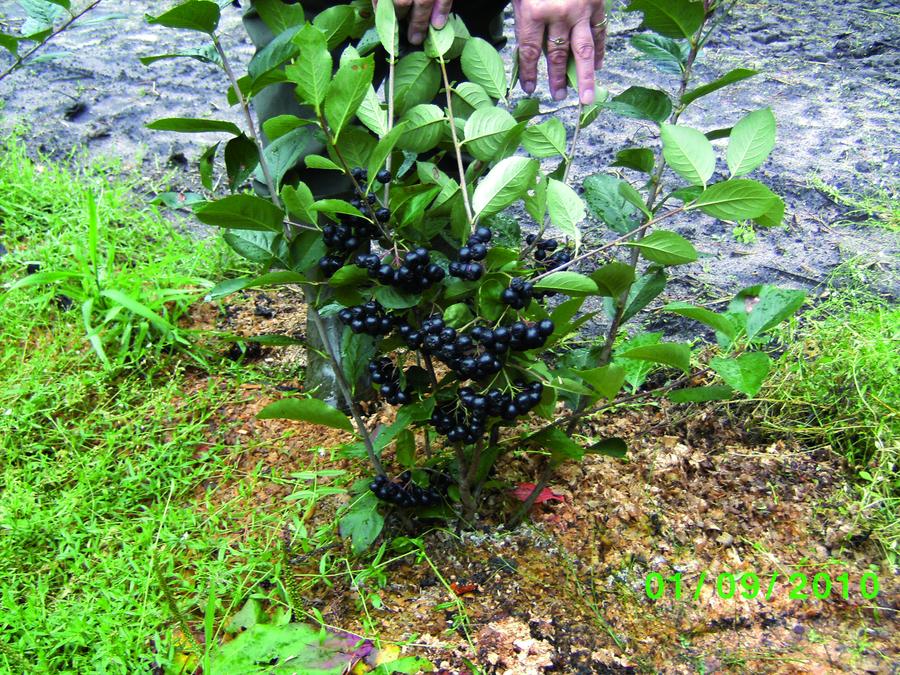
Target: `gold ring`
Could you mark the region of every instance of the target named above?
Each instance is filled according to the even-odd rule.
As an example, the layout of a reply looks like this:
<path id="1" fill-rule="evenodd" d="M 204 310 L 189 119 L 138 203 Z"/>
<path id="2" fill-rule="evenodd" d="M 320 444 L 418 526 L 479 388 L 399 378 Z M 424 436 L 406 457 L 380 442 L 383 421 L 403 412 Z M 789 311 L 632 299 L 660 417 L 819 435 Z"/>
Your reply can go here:
<path id="1" fill-rule="evenodd" d="M 601 22 L 592 25 L 593 28 L 606 28 L 608 25 L 608 19 L 604 18 Z"/>
<path id="2" fill-rule="evenodd" d="M 555 38 L 548 38 L 548 41 L 558 46 L 561 46 L 567 43 L 567 38 L 562 37 L 559 37 Z"/>

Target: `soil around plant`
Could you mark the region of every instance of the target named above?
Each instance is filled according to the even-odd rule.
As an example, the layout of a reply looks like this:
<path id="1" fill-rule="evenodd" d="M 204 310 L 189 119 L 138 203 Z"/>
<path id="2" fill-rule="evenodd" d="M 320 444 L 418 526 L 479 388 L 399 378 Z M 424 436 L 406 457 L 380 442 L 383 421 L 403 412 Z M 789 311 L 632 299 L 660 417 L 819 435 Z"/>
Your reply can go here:
<path id="1" fill-rule="evenodd" d="M 443 673 L 470 673 L 467 659 L 491 673 L 763 672 L 772 673 L 891 672 L 900 657 L 897 638 L 900 594 L 896 573 L 885 564 L 847 485 L 843 461 L 827 448 L 812 449 L 765 436 L 748 426 L 742 408 L 681 406 L 666 403 L 641 411 L 621 410 L 585 423 L 579 430 L 586 440 L 619 436 L 629 444 L 627 461 L 597 456 L 562 466 L 549 486 L 557 498 L 534 507 L 529 523 L 511 532 L 502 526 L 520 503 L 511 494 L 520 483 L 536 481 L 541 459 L 518 450 L 500 465 L 476 529 L 458 532 L 453 525 L 422 521 L 407 512 L 415 527 L 410 531 L 398 518 L 388 517 L 385 537 L 421 536 L 435 569 L 411 556 L 386 569 L 387 584 L 377 591 L 384 606 L 368 608 L 368 627 L 360 610 L 358 591 L 345 576 L 307 589 L 301 598 L 305 609 L 319 611 L 329 625 L 388 643 L 406 643 L 401 653 L 429 658 Z M 246 397 L 217 412 L 209 424 L 210 438 L 236 445 L 252 440 L 233 460 L 236 476 L 254 470 L 286 476 L 315 467 L 347 470 L 352 480 L 369 477 L 360 461 L 332 454 L 350 435 L 301 422 L 255 419 L 258 411 L 300 385 L 269 382 L 245 386 Z M 205 305 L 194 309 L 195 327 L 226 329 L 249 336 L 285 332 L 295 297 L 285 293 L 248 292 L 220 311 Z M 322 555 L 349 554 L 348 541 L 335 548 L 300 556 L 287 534 L 288 573 L 301 582 L 317 574 Z M 262 482 L 249 498 L 248 513 L 284 499 L 307 483 Z M 349 497 L 343 494 L 318 499 L 314 512 L 302 515 L 308 532 L 330 522 Z M 238 480 L 196 486 L 198 501 L 210 509 L 234 499 Z M 284 369 L 284 347 L 263 347 L 256 360 Z M 824 596 L 825 576 L 820 577 L 817 598 L 810 586 L 805 589 L 791 575 L 803 573 L 810 581 L 826 574 L 833 588 Z M 393 418 L 393 408 L 372 404 L 367 417 L 372 425 Z M 656 600 L 648 598 L 648 575 L 667 579 L 665 592 Z M 865 574 L 870 595 L 873 575 L 879 579 L 878 596 L 868 599 L 859 592 Z M 401 472 L 390 448 L 382 456 L 391 472 Z M 755 593 L 750 578 L 740 586 L 741 575 L 757 575 L 761 588 Z M 674 574 L 682 575 L 682 598 L 675 598 Z M 238 538 L 247 531 L 237 519 L 231 529 Z M 848 593 L 844 599 L 838 579 L 846 572 Z M 207 377 L 197 376 L 195 387 L 209 387 Z M 729 597 L 732 574 L 737 586 Z"/>

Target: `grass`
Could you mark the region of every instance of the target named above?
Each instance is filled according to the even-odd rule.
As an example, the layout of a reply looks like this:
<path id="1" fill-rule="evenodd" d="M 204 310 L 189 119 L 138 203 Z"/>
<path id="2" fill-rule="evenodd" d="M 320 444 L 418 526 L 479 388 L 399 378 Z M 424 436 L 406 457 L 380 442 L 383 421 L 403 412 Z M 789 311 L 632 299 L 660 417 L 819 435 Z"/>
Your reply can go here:
<path id="1" fill-rule="evenodd" d="M 829 446 L 844 456 L 856 477 L 859 510 L 856 518 L 861 530 L 868 532 L 881 543 L 890 562 L 896 564 L 900 551 L 900 526 L 897 515 L 900 498 L 900 366 L 897 355 L 900 344 L 900 308 L 870 289 L 877 287 L 877 281 L 857 263 L 844 265 L 837 278 L 842 283 L 787 332 L 786 343 L 792 345 L 768 383 L 761 397 L 767 400 L 759 417 L 763 425 L 778 433 L 790 433 L 807 445 Z"/>
<path id="2" fill-rule="evenodd" d="M 249 375 L 247 370 L 214 362 L 222 377 L 205 381 L 192 376 L 183 355 L 168 356 L 147 341 L 120 367 L 107 367 L 91 347 L 78 310 L 61 311 L 54 300 L 59 290 L 50 285 L 6 290 L 0 298 L 0 579 L 0 672 L 128 673 L 146 669 L 152 661 L 168 665 L 178 660 L 179 638 L 157 581 L 157 566 L 169 581 L 181 610 L 201 623 L 208 605 L 218 626 L 256 582 L 271 575 L 280 558 L 279 539 L 287 505 L 249 513 L 245 498 L 262 482 L 283 480 L 277 476 L 239 475 L 229 460 L 246 449 L 226 442 L 227 427 L 210 428 L 211 412 L 241 398 L 240 385 Z M 160 287 L 160 280 L 214 277 L 233 262 L 230 254 L 217 239 L 199 243 L 177 233 L 169 223 L 134 197 L 139 178 L 111 178 L 111 166 L 74 169 L 39 158 L 30 161 L 21 142 L 11 139 L 0 156 L 0 240 L 9 252 L 0 259 L 0 283 L 8 285 L 25 276 L 27 263 L 40 262 L 43 270 L 73 269 L 89 235 L 88 203 L 96 197 L 98 237 L 105 255 L 115 244 L 115 255 L 103 271 L 112 279 L 128 278 L 131 293 Z M 235 499 L 218 503 L 211 483 L 238 482 Z M 235 535 L 233 519 L 242 519 L 242 536 Z M 124 342 L 117 348 L 127 351 L 137 343 Z"/>
<path id="3" fill-rule="evenodd" d="M 834 202 L 849 209 L 845 215 L 846 219 L 837 223 L 847 225 L 858 224 L 885 229 L 894 232 L 900 232 L 900 200 L 897 193 L 897 185 L 892 190 L 875 186 L 863 186 L 857 191 L 844 191 L 827 183 L 815 174 L 811 174 L 808 179 L 810 186 L 821 192 Z"/>

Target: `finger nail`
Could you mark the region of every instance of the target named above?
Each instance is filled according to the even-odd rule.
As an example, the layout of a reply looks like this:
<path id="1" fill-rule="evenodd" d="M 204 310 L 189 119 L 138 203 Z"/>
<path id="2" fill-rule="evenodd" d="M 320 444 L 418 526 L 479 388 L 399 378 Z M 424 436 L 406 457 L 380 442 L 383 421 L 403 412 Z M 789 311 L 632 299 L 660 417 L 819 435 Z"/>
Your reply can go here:
<path id="1" fill-rule="evenodd" d="M 420 32 L 415 32 L 410 35 L 410 42 L 417 45 L 422 43 L 424 40 L 424 35 Z"/>
<path id="2" fill-rule="evenodd" d="M 557 89 L 553 92 L 553 98 L 558 101 L 560 101 L 566 98 L 566 88 L 561 88 Z"/>
<path id="3" fill-rule="evenodd" d="M 593 104 L 595 97 L 593 89 L 586 89 L 581 92 L 580 100 L 582 104 L 586 105 Z"/>
<path id="4" fill-rule="evenodd" d="M 446 24 L 449 16 L 443 15 L 437 15 L 434 19 L 432 23 L 435 29 L 439 30 L 443 28 Z"/>
<path id="5" fill-rule="evenodd" d="M 530 95 L 535 91 L 536 84 L 535 81 L 528 80 L 528 81 L 523 82 L 522 87 L 525 92 Z"/>

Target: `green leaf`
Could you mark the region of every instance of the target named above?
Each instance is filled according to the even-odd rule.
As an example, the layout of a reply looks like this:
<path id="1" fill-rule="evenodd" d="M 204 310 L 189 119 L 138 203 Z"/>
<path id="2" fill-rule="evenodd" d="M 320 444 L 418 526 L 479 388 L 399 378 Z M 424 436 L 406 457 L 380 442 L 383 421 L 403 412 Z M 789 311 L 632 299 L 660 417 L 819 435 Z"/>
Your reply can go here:
<path id="1" fill-rule="evenodd" d="M 195 214 L 200 221 L 206 224 L 219 227 L 249 230 L 268 230 L 280 232 L 285 215 L 283 211 L 267 200 L 256 196 L 243 194 L 229 196 L 212 202 L 207 202 L 195 208 Z"/>
<path id="2" fill-rule="evenodd" d="M 331 170 L 343 173 L 344 169 L 339 165 L 330 159 L 319 155 L 307 155 L 304 159 L 304 163 L 307 168 L 321 170 Z"/>
<path id="3" fill-rule="evenodd" d="M 554 117 L 543 123 L 527 127 L 522 138 L 522 144 L 529 153 L 536 158 L 545 158 L 555 156 L 566 156 L 567 152 L 566 138 L 566 130 L 561 120 Z"/>
<path id="4" fill-rule="evenodd" d="M 247 70 L 252 82 L 255 83 L 272 71 L 278 68 L 294 58 L 299 54 L 301 47 L 294 39 L 295 35 L 300 31 L 300 25 L 281 33 L 255 54 L 247 66 Z"/>
<path id="5" fill-rule="evenodd" d="M 139 60 L 143 65 L 148 66 L 158 61 L 171 59 L 188 58 L 199 61 L 203 63 L 214 64 L 221 67 L 222 63 L 219 55 L 213 45 L 205 45 L 193 49 L 189 49 L 182 52 L 162 54 L 145 57 L 140 57 Z"/>
<path id="6" fill-rule="evenodd" d="M 766 213 L 753 219 L 755 223 L 763 227 L 777 227 L 781 225 L 783 221 L 785 213 L 785 203 L 782 198 L 776 196 L 776 200 Z"/>
<path id="7" fill-rule="evenodd" d="M 362 59 L 353 59 L 342 64 L 338 70 L 329 86 L 325 101 L 325 116 L 327 120 L 333 137 L 336 141 L 345 125 L 355 117 L 356 112 L 372 84 L 374 73 L 374 58 L 370 56 Z"/>
<path id="8" fill-rule="evenodd" d="M 589 277 L 575 272 L 567 271 L 560 271 L 558 272 L 553 272 L 547 276 L 537 281 L 534 285 L 535 289 L 540 290 L 558 291 L 570 294 L 596 294 L 598 290 L 596 283 Z"/>
<path id="9" fill-rule="evenodd" d="M 453 94 L 474 110 L 494 106 L 494 104 L 483 87 L 473 82 L 460 82 L 453 90 Z M 459 115 L 455 104 L 454 109 L 454 114 Z"/>
<path id="10" fill-rule="evenodd" d="M 748 338 L 752 340 L 759 335 L 766 332 L 791 316 L 803 305 L 806 295 L 803 291 L 779 288 L 774 286 L 765 286 L 746 289 L 738 295 L 737 301 L 743 303 L 745 298 L 754 298 L 753 308 L 747 316 L 746 330 Z"/>
<path id="11" fill-rule="evenodd" d="M 604 439 L 585 449 L 586 454 L 595 454 L 607 456 L 619 459 L 624 459 L 627 454 L 627 443 L 621 438 L 614 437 L 612 438 Z"/>
<path id="12" fill-rule="evenodd" d="M 585 179 L 583 184 L 586 203 L 592 215 L 617 233 L 624 234 L 633 230 L 636 225 L 634 218 L 637 209 L 620 194 L 620 185 L 625 184 L 622 180 L 613 176 L 605 174 L 595 174 Z"/>
<path id="13" fill-rule="evenodd" d="M 210 120 L 186 118 L 163 118 L 147 124 L 146 127 L 151 130 L 176 132 L 181 133 L 192 133 L 225 132 L 237 136 L 242 133 L 239 127 L 232 122 L 217 120 Z"/>
<path id="14" fill-rule="evenodd" d="M 402 121 L 406 124 L 405 131 L 399 138 L 397 144 L 401 149 L 418 153 L 424 153 L 438 145 L 443 135 L 443 125 L 446 119 L 444 113 L 438 106 L 429 103 L 414 106 L 405 114 Z"/>
<path id="15" fill-rule="evenodd" d="M 395 456 L 398 463 L 405 468 L 415 468 L 415 454 L 416 448 L 415 435 L 411 429 L 404 429 L 399 435 L 396 441 L 395 452 Z"/>
<path id="16" fill-rule="evenodd" d="M 390 286 L 379 286 L 375 292 L 375 298 L 381 305 L 387 309 L 405 309 L 416 306 L 421 303 L 422 299 L 421 294 L 415 294 L 402 292 Z"/>
<path id="17" fill-rule="evenodd" d="M 617 153 L 615 162 L 611 165 L 627 168 L 649 174 L 652 173 L 655 163 L 655 156 L 652 150 L 645 148 L 627 148 Z"/>
<path id="18" fill-rule="evenodd" d="M 518 100 L 512 114 L 517 121 L 526 121 L 530 120 L 539 114 L 539 101 L 535 98 L 524 98 Z M 551 118 L 547 121 L 560 121 L 556 118 Z"/>
<path id="19" fill-rule="evenodd" d="M 697 99 L 732 84 L 743 80 L 758 74 L 758 71 L 743 68 L 739 68 L 731 71 L 722 77 L 714 81 L 696 88 L 684 94 L 681 99 L 681 105 L 686 106 Z"/>
<path id="20" fill-rule="evenodd" d="M 292 131 L 299 128 L 316 124 L 314 121 L 302 118 L 289 114 L 283 114 L 267 119 L 262 125 L 264 133 L 269 141 L 274 141 Z"/>
<path id="21" fill-rule="evenodd" d="M 441 58 L 446 56 L 454 46 L 456 36 L 453 22 L 449 21 L 440 30 L 436 29 L 433 25 L 429 25 L 428 34 L 424 44 L 424 50 L 427 56 L 431 58 Z"/>
<path id="22" fill-rule="evenodd" d="M 0 46 L 12 54 L 13 57 L 17 56 L 19 39 L 15 36 L 4 33 L 0 33 Z"/>
<path id="23" fill-rule="evenodd" d="M 384 526 L 384 519 L 378 510 L 379 500 L 374 494 L 367 490 L 353 504 L 350 509 L 340 520 L 339 530 L 342 537 L 351 539 L 353 553 L 358 555 L 364 552 L 379 536 Z"/>
<path id="24" fill-rule="evenodd" d="M 283 179 L 286 173 L 297 166 L 300 160 L 320 145 L 309 128 L 301 127 L 280 137 L 265 147 L 264 152 L 276 189 L 280 188 Z M 259 179 L 264 180 L 261 170 L 259 170 Z"/>
<path id="25" fill-rule="evenodd" d="M 359 107 L 356 114 L 359 120 L 369 129 L 379 137 L 383 137 L 388 133 L 387 120 L 387 113 L 383 107 L 373 87 L 370 87 Z"/>
<path id="26" fill-rule="evenodd" d="M 464 132 L 464 147 L 475 158 L 485 162 L 490 162 L 496 158 L 508 132 L 516 126 L 516 120 L 505 110 L 494 106 L 477 109 L 473 112 L 465 123 Z"/>
<path id="27" fill-rule="evenodd" d="M 613 359 L 613 363 L 622 367 L 627 375 L 625 379 L 633 394 L 642 385 L 653 368 L 652 362 L 634 359 L 623 358 L 617 353 L 640 347 L 659 344 L 663 333 L 638 333 L 637 335 L 618 347 Z"/>
<path id="28" fill-rule="evenodd" d="M 209 34 L 213 34 L 217 28 L 220 16 L 219 5 L 209 0 L 189 0 L 156 17 L 147 16 L 147 22 L 173 28 L 193 30 Z"/>
<path id="29" fill-rule="evenodd" d="M 770 108 L 765 108 L 753 112 L 742 119 L 732 128 L 727 153 L 727 163 L 733 177 L 744 175 L 759 167 L 768 157 L 775 145 L 776 139 L 776 120 Z"/>
<path id="30" fill-rule="evenodd" d="M 353 427 L 350 420 L 345 414 L 321 400 L 310 398 L 306 399 L 286 398 L 268 405 L 256 415 L 258 419 L 287 419 L 297 421 L 302 421 L 346 431 L 353 432 Z"/>
<path id="31" fill-rule="evenodd" d="M 477 218 L 497 213 L 513 203 L 524 195 L 526 191 L 534 187 L 539 165 L 536 160 L 518 156 L 514 156 L 502 160 L 495 165 L 486 176 L 482 178 L 474 192 L 472 203 Z"/>
<path id="32" fill-rule="evenodd" d="M 241 135 L 229 140 L 225 147 L 224 156 L 230 189 L 234 191 L 250 177 L 259 163 L 259 156 L 256 144 L 245 135 Z"/>
<path id="33" fill-rule="evenodd" d="M 305 17 L 302 4 L 289 4 L 281 0 L 254 0 L 253 5 L 260 17 L 276 37 L 289 30 L 303 25 Z"/>
<path id="34" fill-rule="evenodd" d="M 276 260 L 286 267 L 287 248 L 282 233 L 241 230 L 229 230 L 224 233 L 223 237 L 228 245 L 240 255 L 251 262 L 263 265 L 270 265 Z"/>
<path id="35" fill-rule="evenodd" d="M 454 328 L 460 328 L 466 324 L 474 318 L 468 305 L 464 303 L 456 303 L 444 309 L 444 320 L 447 325 Z"/>
<path id="36" fill-rule="evenodd" d="M 395 68 L 395 113 L 399 116 L 418 104 L 431 103 L 437 94 L 440 84 L 441 75 L 438 66 L 421 51 L 417 51 L 409 54 L 400 59 Z"/>
<path id="37" fill-rule="evenodd" d="M 565 183 L 551 178 L 548 183 L 547 192 L 547 206 L 551 223 L 561 230 L 574 243 L 576 251 L 581 247 L 581 232 L 578 225 L 585 217 L 586 213 L 585 204 L 579 195 Z"/>
<path id="38" fill-rule="evenodd" d="M 332 57 L 327 47 L 326 39 L 322 32 L 310 25 L 306 25 L 294 38 L 297 43 L 301 45 L 300 51 L 293 65 L 285 67 L 285 77 L 296 85 L 296 91 L 301 101 L 314 107 L 317 112 L 325 98 L 332 80 L 333 66 Z"/>
<path id="39" fill-rule="evenodd" d="M 550 465 L 557 466 L 567 460 L 571 460 L 580 461 L 583 457 L 585 450 L 562 431 L 556 428 L 551 428 L 542 431 L 526 439 L 537 444 L 551 453 Z"/>
<path id="40" fill-rule="evenodd" d="M 353 644 L 345 637 L 332 634 L 319 627 L 298 623 L 279 625 L 267 623 L 258 623 L 242 633 L 237 637 L 212 651 L 210 671 L 218 673 L 260 673 L 260 664 L 278 664 L 265 667 L 269 673 L 282 673 L 297 672 L 306 675 L 339 675 L 357 660 L 353 655 Z"/>
<path id="41" fill-rule="evenodd" d="M 633 267 L 624 263 L 618 262 L 612 262 L 594 271 L 590 276 L 597 286 L 599 295 L 617 299 L 623 293 L 630 288 L 635 281 L 635 272 Z"/>
<path id="42" fill-rule="evenodd" d="M 132 312 L 146 319 L 159 330 L 163 333 L 167 335 L 174 330 L 174 326 L 161 316 L 135 299 L 116 289 L 101 290 L 100 295 L 111 300 Z"/>
<path id="43" fill-rule="evenodd" d="M 663 36 L 674 38 L 691 38 L 702 26 L 705 16 L 703 3 L 693 0 L 631 0 L 625 11 L 630 12 L 639 11 L 643 13 L 643 19 L 641 27 L 651 30 Z"/>
<path id="44" fill-rule="evenodd" d="M 213 190 L 212 182 L 213 168 L 214 160 L 219 147 L 220 143 L 216 143 L 205 150 L 201 155 L 198 161 L 198 169 L 202 185 L 208 190 Z"/>
<path id="45" fill-rule="evenodd" d="M 624 181 L 618 184 L 618 192 L 626 201 L 644 214 L 649 220 L 653 215 L 645 203 L 641 194 L 629 183 Z"/>
<path id="46" fill-rule="evenodd" d="M 624 117 L 646 120 L 661 123 L 670 117 L 672 110 L 672 102 L 668 95 L 663 91 L 641 87 L 633 86 L 601 105 L 606 108 Z"/>
<path id="47" fill-rule="evenodd" d="M 658 270 L 645 274 L 637 280 L 631 288 L 626 303 L 626 309 L 622 318 L 623 323 L 629 320 L 656 298 L 664 289 L 668 280 L 663 269 Z"/>
<path id="48" fill-rule="evenodd" d="M 469 80 L 483 87 L 486 92 L 494 99 L 505 99 L 508 86 L 504 63 L 499 53 L 491 44 L 480 38 L 472 38 L 466 42 L 461 58 L 461 65 L 464 73 Z"/>
<path id="49" fill-rule="evenodd" d="M 339 288 L 351 286 L 356 287 L 365 284 L 368 280 L 368 274 L 366 270 L 356 265 L 344 265 L 333 274 L 328 281 L 329 285 L 335 288 Z"/>
<path id="50" fill-rule="evenodd" d="M 578 375 L 602 396 L 610 401 L 615 399 L 621 389 L 625 379 L 625 372 L 623 368 L 614 364 L 610 364 L 603 367 L 576 371 Z"/>
<path id="51" fill-rule="evenodd" d="M 762 216 L 776 206 L 778 197 L 766 186 L 758 182 L 747 179 L 731 179 L 713 185 L 703 192 L 697 200 L 687 208 L 693 209 L 699 208 L 707 214 L 720 219 L 733 221 L 750 219 Z"/>
<path id="52" fill-rule="evenodd" d="M 282 200 L 288 212 L 295 218 L 304 223 L 313 225 L 317 223 L 318 217 L 316 212 L 313 207 L 315 201 L 311 191 L 305 183 L 300 182 L 295 186 L 284 186 L 281 193 Z"/>
<path id="53" fill-rule="evenodd" d="M 664 311 L 671 312 L 701 322 L 729 339 L 733 340 L 737 334 L 737 328 L 727 316 L 713 312 L 707 309 L 680 302 L 670 303 L 663 307 Z"/>
<path id="54" fill-rule="evenodd" d="M 661 343 L 642 346 L 634 348 L 616 355 L 620 358 L 643 360 L 658 363 L 676 368 L 686 373 L 690 370 L 690 345 L 682 343 Z"/>
<path id="55" fill-rule="evenodd" d="M 717 357 L 710 360 L 710 367 L 731 387 L 751 397 L 755 396 L 759 392 L 771 366 L 771 359 L 767 354 L 760 352 L 751 352 L 743 354 L 735 359 Z"/>
<path id="56" fill-rule="evenodd" d="M 717 385 L 712 386 L 694 387 L 689 388 L 679 389 L 669 392 L 668 398 L 675 403 L 700 402 L 704 402 L 724 400 L 729 400 L 733 397 L 734 391 L 730 386 Z"/>
<path id="57" fill-rule="evenodd" d="M 387 134 L 378 142 L 371 154 L 367 169 L 369 185 L 370 187 L 376 183 L 378 173 L 384 165 L 387 159 L 397 144 L 402 135 L 406 133 L 406 122 L 400 122 Z"/>
<path id="58" fill-rule="evenodd" d="M 712 176 L 715 170 L 716 160 L 714 150 L 711 143 L 704 134 L 692 128 L 667 124 L 663 124 L 661 128 L 661 137 L 663 145 L 663 154 L 666 161 L 679 175 L 693 185 L 705 185 Z"/>
<path id="59" fill-rule="evenodd" d="M 382 45 L 389 56 L 394 58 L 398 54 L 399 48 L 399 28 L 393 2 L 386 3 L 377 3 L 375 7 L 375 26 Z"/>
<path id="60" fill-rule="evenodd" d="M 686 60 L 689 53 L 689 45 L 685 42 L 681 42 L 655 34 L 650 33 L 636 35 L 630 39 L 631 45 L 651 61 L 662 72 L 679 75 L 684 71 Z"/>
<path id="61" fill-rule="evenodd" d="M 349 5 L 338 4 L 330 6 L 318 12 L 313 20 L 313 26 L 325 34 L 327 47 L 330 51 L 335 49 L 348 38 L 353 31 L 357 18 L 356 9 Z M 358 58 L 358 53 L 354 48 L 354 53 Z"/>
<path id="62" fill-rule="evenodd" d="M 334 216 L 338 214 L 358 217 L 363 217 L 361 212 L 354 206 L 348 202 L 340 199 L 322 199 L 316 201 L 313 205 L 313 209 L 318 212 L 334 218 L 336 220 L 340 220 Z"/>
<path id="63" fill-rule="evenodd" d="M 646 236 L 639 241 L 626 243 L 628 245 L 639 249 L 643 257 L 648 260 L 664 266 L 686 264 L 695 261 L 698 256 L 697 251 L 688 240 L 674 232 L 662 230 L 657 230 Z"/>

